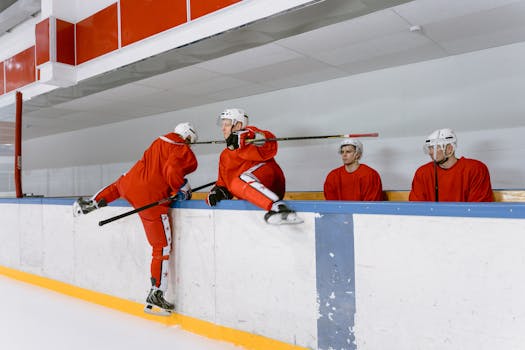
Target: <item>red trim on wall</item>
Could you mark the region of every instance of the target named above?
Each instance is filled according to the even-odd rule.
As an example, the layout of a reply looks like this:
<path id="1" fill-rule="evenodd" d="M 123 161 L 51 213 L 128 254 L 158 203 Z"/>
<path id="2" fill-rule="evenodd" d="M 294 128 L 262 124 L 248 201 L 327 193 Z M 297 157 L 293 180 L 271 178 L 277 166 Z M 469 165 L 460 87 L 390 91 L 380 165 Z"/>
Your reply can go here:
<path id="1" fill-rule="evenodd" d="M 36 64 L 37 66 L 50 61 L 50 19 L 48 18 L 40 22 L 35 25 L 35 36 L 36 58 Z"/>
<path id="2" fill-rule="evenodd" d="M 118 49 L 118 32 L 117 9 L 117 2 L 76 24 L 76 49 L 77 65 L 112 51 Z"/>
<path id="3" fill-rule="evenodd" d="M 119 49 L 118 38 L 118 3 L 115 3 L 76 24 L 56 19 L 57 62 L 73 65 L 80 64 L 115 50 Z M 121 37 L 123 46 L 133 43 L 187 22 L 187 15 L 186 0 L 120 0 L 122 33 Z M 50 32 L 50 19 L 48 18 L 35 25 L 35 45 L 0 63 L 0 95 L 34 82 L 41 72 L 35 66 L 51 61 Z M 241 1 L 242 0 L 190 0 L 191 19 L 195 19 Z"/>
<path id="4" fill-rule="evenodd" d="M 242 0 L 190 0 L 191 16 L 192 20 L 207 14 L 241 1 Z"/>
<path id="5" fill-rule="evenodd" d="M 60 19 L 56 19 L 56 40 L 57 62 L 71 65 L 75 65 L 75 26 L 74 24 Z"/>
<path id="6" fill-rule="evenodd" d="M 5 70 L 6 92 L 9 92 L 28 84 L 35 82 L 36 74 L 35 45 L 4 61 L 5 63 Z"/>
<path id="7" fill-rule="evenodd" d="M 4 65 L 4 61 L 0 62 L 0 95 L 4 94 L 5 92 L 5 82 Z"/>
<path id="8" fill-rule="evenodd" d="M 187 11 L 186 0 L 120 0 L 121 24 L 121 33 L 122 47 L 140 40 L 187 22 Z"/>

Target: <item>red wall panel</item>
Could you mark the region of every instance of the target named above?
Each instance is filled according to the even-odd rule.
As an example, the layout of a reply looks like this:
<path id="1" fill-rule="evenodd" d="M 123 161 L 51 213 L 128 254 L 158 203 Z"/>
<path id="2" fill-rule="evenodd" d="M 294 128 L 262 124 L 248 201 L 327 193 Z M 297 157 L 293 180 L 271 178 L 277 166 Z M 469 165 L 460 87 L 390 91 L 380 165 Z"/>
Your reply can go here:
<path id="1" fill-rule="evenodd" d="M 28 84 L 35 82 L 36 76 L 36 70 L 35 45 L 4 61 L 5 63 L 5 70 L 6 92 L 9 92 Z"/>
<path id="2" fill-rule="evenodd" d="M 50 19 L 48 18 L 36 24 L 35 29 L 35 36 L 36 58 L 36 65 L 40 65 L 44 63 L 49 62 L 50 58 L 50 31 L 49 29 Z"/>
<path id="3" fill-rule="evenodd" d="M 117 9 L 117 4 L 115 3 L 76 24 L 76 49 L 77 65 L 112 51 L 118 49 L 118 32 Z"/>
<path id="4" fill-rule="evenodd" d="M 120 0 L 121 20 L 121 31 L 122 47 L 161 32 L 181 24 L 187 22 L 187 13 L 186 0 Z"/>
<path id="5" fill-rule="evenodd" d="M 233 4 L 242 1 L 240 0 L 190 0 L 191 15 L 191 19 L 194 19 L 215 11 Z"/>
<path id="6" fill-rule="evenodd" d="M 5 84 L 4 71 L 4 61 L 0 62 L 0 95 L 5 93 L 4 82 Z"/>
<path id="7" fill-rule="evenodd" d="M 75 31 L 74 24 L 69 22 L 58 19 L 56 19 L 56 40 L 57 62 L 71 65 L 75 65 Z"/>

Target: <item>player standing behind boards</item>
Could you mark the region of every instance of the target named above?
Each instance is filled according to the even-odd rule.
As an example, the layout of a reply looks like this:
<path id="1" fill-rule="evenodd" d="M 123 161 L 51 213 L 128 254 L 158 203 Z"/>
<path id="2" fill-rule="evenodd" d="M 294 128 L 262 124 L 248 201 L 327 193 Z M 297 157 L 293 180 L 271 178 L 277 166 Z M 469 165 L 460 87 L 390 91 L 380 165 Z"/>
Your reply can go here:
<path id="1" fill-rule="evenodd" d="M 248 126 L 248 117 L 242 109 L 233 108 L 224 110 L 220 115 L 218 121 L 227 146 L 220 154 L 218 173 L 218 178 L 215 185 L 208 194 L 206 201 L 209 206 L 216 206 L 222 199 L 231 199 L 235 197 L 246 200 L 259 207 L 268 211 L 264 217 L 265 221 L 270 224 L 298 224 L 304 221 L 282 201 L 285 193 L 285 178 L 283 172 L 273 157 L 277 154 L 278 145 L 276 141 L 267 141 L 247 142 L 247 140 L 256 138 L 261 139 L 275 138 L 274 134 L 269 131 L 259 129 L 254 126 Z"/>
<path id="2" fill-rule="evenodd" d="M 418 168 L 413 178 L 411 191 L 409 197 L 409 201 L 471 202 L 493 202 L 493 195 L 488 168 L 485 164 L 477 160 L 462 157 L 458 159 L 455 155 L 457 140 L 455 133 L 450 129 L 439 129 L 428 135 L 424 145 L 424 152 L 429 155 L 432 161 Z"/>
<path id="3" fill-rule="evenodd" d="M 341 155 L 343 166 L 333 169 L 327 176 L 324 185 L 324 195 L 326 200 L 366 201 L 379 201 L 383 200 L 382 184 L 378 172 L 367 165 L 358 163 L 363 153 L 363 145 L 359 140 L 350 138 L 342 141 L 339 148 L 339 152 Z"/>
<path id="4" fill-rule="evenodd" d="M 132 168 L 113 183 L 101 190 L 90 199 L 86 200 L 79 198 L 74 204 L 74 216 L 86 214 L 107 204 L 121 197 L 127 200 L 135 209 L 148 204 L 168 197 L 177 190 L 177 200 L 191 199 L 191 189 L 185 176 L 197 169 L 197 160 L 188 143 L 196 142 L 197 135 L 191 123 L 180 123 L 175 127 L 174 131 L 156 139 L 144 153 L 142 158 Z M 174 305 L 164 299 L 164 295 L 167 289 L 168 261 L 170 257 L 172 236 L 170 219 L 168 215 L 169 203 L 165 203 L 139 212 L 148 241 L 152 248 L 151 273 L 151 280 L 152 286 L 146 301 L 145 312 L 166 314 L 174 309 Z M 160 308 L 160 312 L 154 311 L 153 306 Z"/>

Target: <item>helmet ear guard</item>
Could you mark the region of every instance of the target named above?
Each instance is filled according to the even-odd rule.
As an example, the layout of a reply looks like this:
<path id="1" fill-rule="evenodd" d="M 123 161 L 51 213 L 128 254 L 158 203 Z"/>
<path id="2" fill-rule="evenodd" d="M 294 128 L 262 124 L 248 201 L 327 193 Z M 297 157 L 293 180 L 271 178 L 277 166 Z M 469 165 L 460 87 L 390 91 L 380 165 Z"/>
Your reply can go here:
<path id="1" fill-rule="evenodd" d="M 219 126 L 223 120 L 230 120 L 232 124 L 232 126 L 236 126 L 237 122 L 241 122 L 242 126 L 241 129 L 244 129 L 248 124 L 248 117 L 243 109 L 233 108 L 229 109 L 227 109 L 222 112 L 219 116 L 217 123 Z"/>
<path id="2" fill-rule="evenodd" d="M 192 124 L 188 122 L 183 122 L 185 123 L 180 123 L 175 127 L 174 132 L 175 133 L 185 140 L 190 139 L 190 143 L 194 143 L 197 141 L 198 137 L 196 132 L 195 129 Z"/>

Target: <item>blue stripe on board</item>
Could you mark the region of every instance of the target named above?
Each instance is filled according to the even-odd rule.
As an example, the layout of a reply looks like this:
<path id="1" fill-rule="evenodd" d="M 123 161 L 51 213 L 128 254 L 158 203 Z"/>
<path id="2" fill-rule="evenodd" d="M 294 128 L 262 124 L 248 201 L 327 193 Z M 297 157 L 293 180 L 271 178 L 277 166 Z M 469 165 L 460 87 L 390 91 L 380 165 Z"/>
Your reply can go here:
<path id="1" fill-rule="evenodd" d="M 287 201 L 290 207 L 295 210 L 301 212 L 354 214 L 414 215 L 419 216 L 475 217 L 510 218 L 525 218 L 525 203 L 504 203 L 500 202 L 494 203 L 469 203 L 449 202 L 445 203 L 423 202 L 356 202 L 334 201 Z M 214 207 L 217 210 L 262 210 L 247 202 L 242 200 L 226 200 L 220 202 L 218 206 Z M 207 209 L 211 209 L 201 200 L 190 200 L 192 201 L 175 202 L 172 206 L 176 208 Z"/>
<path id="2" fill-rule="evenodd" d="M 316 248 L 316 272 L 319 309 L 319 316 L 317 324 L 318 332 L 318 349 L 323 350 L 333 349 L 344 350 L 356 350 L 354 331 L 354 318 L 356 310 L 355 293 L 354 242 L 353 223 L 352 214 L 326 214 L 316 217 L 315 222 Z"/>
<path id="3" fill-rule="evenodd" d="M 34 204 L 57 205 L 67 205 L 65 206 L 73 205 L 74 201 L 79 197 L 71 198 L 60 198 L 32 197 L 26 197 L 22 198 L 0 198 L 0 203 L 26 204 Z M 130 207 L 130 204 L 126 201 L 122 199 L 111 202 L 109 206 L 116 207 Z"/>
<path id="4" fill-rule="evenodd" d="M 348 214 L 352 213 L 363 214 L 405 215 L 426 216 L 469 217 L 512 218 L 525 219 L 525 203 L 510 203 L 506 202 L 486 203 L 467 203 L 451 202 L 445 203 L 423 202 L 356 202 L 334 201 L 287 201 L 290 207 L 300 212 L 334 213 Z M 39 204 L 64 205 L 72 205 L 74 198 L 33 198 L 27 197 L 22 199 L 12 198 L 0 198 L 0 203 Z M 243 200 L 223 200 L 213 209 L 217 210 L 261 210 L 261 209 Z M 177 202 L 172 203 L 172 207 L 177 208 L 204 209 L 210 209 L 203 200 L 193 200 L 189 201 Z M 128 203 L 123 200 L 118 200 L 109 205 L 116 206 L 129 207 Z"/>

